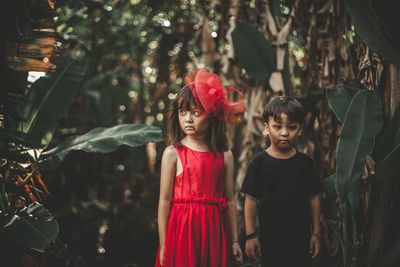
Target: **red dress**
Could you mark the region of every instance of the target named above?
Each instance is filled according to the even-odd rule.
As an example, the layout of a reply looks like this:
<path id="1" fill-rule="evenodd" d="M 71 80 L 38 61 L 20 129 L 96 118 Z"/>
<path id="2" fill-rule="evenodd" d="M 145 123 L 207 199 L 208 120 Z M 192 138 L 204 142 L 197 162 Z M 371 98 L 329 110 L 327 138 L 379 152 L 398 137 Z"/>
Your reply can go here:
<path id="1" fill-rule="evenodd" d="M 224 197 L 224 153 L 202 152 L 192 150 L 182 144 L 181 148 L 176 148 L 182 164 L 183 172 L 175 177 L 172 205 L 168 222 L 163 259 L 163 263 L 162 267 L 224 267 L 229 265 L 231 257 L 231 238 L 228 223 L 226 200 Z M 155 267 L 160 266 L 158 250 Z"/>

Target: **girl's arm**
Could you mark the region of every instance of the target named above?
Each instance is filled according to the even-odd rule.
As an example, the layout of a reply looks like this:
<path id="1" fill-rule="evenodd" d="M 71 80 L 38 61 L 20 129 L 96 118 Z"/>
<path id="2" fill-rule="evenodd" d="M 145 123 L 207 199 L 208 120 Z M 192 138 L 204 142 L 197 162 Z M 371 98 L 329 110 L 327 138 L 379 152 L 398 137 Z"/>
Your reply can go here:
<path id="1" fill-rule="evenodd" d="M 232 233 L 232 245 L 233 255 L 237 263 L 241 264 L 243 261 L 242 251 L 241 251 L 238 240 L 237 217 L 237 209 L 234 194 L 234 175 L 233 156 L 231 151 L 224 152 L 225 166 L 225 196 L 227 200 L 229 221 Z"/>
<path id="2" fill-rule="evenodd" d="M 320 201 L 319 194 L 316 195 L 309 198 L 310 202 L 310 206 L 312 219 L 313 229 L 313 233 L 311 237 L 310 246 L 310 253 L 312 253 L 312 258 L 314 258 L 318 255 L 319 251 L 320 243 L 319 237 L 320 239 Z"/>
<path id="3" fill-rule="evenodd" d="M 158 220 L 159 240 L 160 244 L 161 252 L 163 252 L 164 247 L 168 221 L 170 211 L 174 180 L 176 172 L 177 158 L 178 158 L 176 150 L 173 146 L 170 146 L 165 149 L 162 157 L 161 168 L 160 189 L 160 193 L 158 211 Z"/>

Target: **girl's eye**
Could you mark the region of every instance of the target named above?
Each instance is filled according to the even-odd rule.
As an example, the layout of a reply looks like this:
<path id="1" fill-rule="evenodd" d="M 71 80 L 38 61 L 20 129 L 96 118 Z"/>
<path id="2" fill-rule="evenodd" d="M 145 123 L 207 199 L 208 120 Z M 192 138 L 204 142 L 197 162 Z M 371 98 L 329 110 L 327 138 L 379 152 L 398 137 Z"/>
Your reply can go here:
<path id="1" fill-rule="evenodd" d="M 297 126 L 289 126 L 289 129 L 292 130 L 296 130 L 297 128 Z"/>
<path id="2" fill-rule="evenodd" d="M 197 116 L 198 115 L 200 115 L 200 113 L 196 110 L 192 113 Z"/>
<path id="3" fill-rule="evenodd" d="M 187 114 L 186 113 L 186 111 L 184 110 L 180 110 L 180 114 L 183 115 Z"/>
<path id="4" fill-rule="evenodd" d="M 278 125 L 274 125 L 273 127 L 277 129 L 278 129 L 282 126 Z"/>

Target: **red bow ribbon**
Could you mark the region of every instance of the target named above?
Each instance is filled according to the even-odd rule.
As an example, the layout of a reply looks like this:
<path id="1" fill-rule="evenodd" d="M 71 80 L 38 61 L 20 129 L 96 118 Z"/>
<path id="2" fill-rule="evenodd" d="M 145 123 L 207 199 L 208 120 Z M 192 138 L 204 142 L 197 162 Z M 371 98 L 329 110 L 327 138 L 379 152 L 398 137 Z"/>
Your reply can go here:
<path id="1" fill-rule="evenodd" d="M 221 120 L 229 120 L 234 114 L 244 112 L 244 107 L 243 102 L 244 98 L 243 94 L 235 88 L 231 87 L 224 88 L 221 83 L 217 74 L 209 73 L 201 68 L 200 70 L 190 73 L 185 77 L 185 81 L 191 90 L 196 100 L 196 104 L 202 106 L 209 116 L 215 116 Z M 228 100 L 228 94 L 232 93 L 237 92 L 240 96 L 240 100 L 236 102 Z"/>

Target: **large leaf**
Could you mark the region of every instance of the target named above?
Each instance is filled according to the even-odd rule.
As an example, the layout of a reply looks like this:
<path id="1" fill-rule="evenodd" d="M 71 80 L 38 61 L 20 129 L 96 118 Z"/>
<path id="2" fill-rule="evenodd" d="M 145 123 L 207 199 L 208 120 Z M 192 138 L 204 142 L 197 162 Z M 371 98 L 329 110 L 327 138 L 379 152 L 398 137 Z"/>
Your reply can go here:
<path id="1" fill-rule="evenodd" d="M 140 124 L 123 124 L 108 128 L 96 128 L 83 135 L 70 137 L 54 148 L 41 154 L 38 161 L 38 168 L 47 170 L 54 169 L 63 161 L 67 154 L 73 150 L 81 150 L 87 152 L 98 152 L 107 153 L 113 151 L 120 145 L 126 145 L 131 147 L 135 147 L 143 145 L 149 142 L 157 142 L 162 140 L 162 136 L 161 129 L 157 127 Z"/>
<path id="2" fill-rule="evenodd" d="M 47 146 L 52 138 L 58 120 L 64 116 L 68 110 L 74 98 L 78 91 L 80 83 L 84 75 L 82 65 L 78 62 L 69 57 L 65 57 L 58 61 L 56 70 L 47 74 L 36 81 L 30 88 L 26 97 L 26 103 L 24 113 L 25 120 L 22 125 L 23 130 L 26 134 L 26 140 L 31 143 L 34 147 L 42 147 Z"/>
<path id="3" fill-rule="evenodd" d="M 350 16 L 356 32 L 361 39 L 367 46 L 380 55 L 394 64 L 398 67 L 400 67 L 400 48 L 393 45 L 388 41 L 390 36 L 385 35 L 383 29 L 381 21 L 374 10 L 371 0 L 346 0 L 344 2 L 347 10 Z"/>
<path id="4" fill-rule="evenodd" d="M 338 119 L 343 123 L 346 113 L 350 105 L 352 99 L 355 93 L 359 90 L 366 89 L 363 84 L 356 80 L 352 80 L 350 83 L 345 85 L 345 86 L 334 89 L 327 89 L 326 94 L 331 108 Z"/>
<path id="5" fill-rule="evenodd" d="M 372 152 L 374 145 L 375 137 L 381 129 L 383 124 L 382 115 L 382 110 L 380 98 L 374 91 L 360 90 L 354 95 L 347 112 L 344 121 L 339 142 L 337 148 L 337 169 L 336 190 L 340 199 L 349 199 L 353 211 L 357 206 L 355 200 L 362 197 L 360 196 L 349 195 L 358 192 L 362 192 L 353 186 L 362 186 L 360 179 L 362 173 L 363 163 L 366 156 Z"/>
<path id="6" fill-rule="evenodd" d="M 376 163 L 377 164 L 387 157 L 397 149 L 399 148 L 400 144 L 400 105 L 399 105 L 384 132 L 381 136 L 375 147 L 374 152 L 372 155 Z"/>
<path id="7" fill-rule="evenodd" d="M 23 247 L 27 247 L 37 251 L 44 252 L 47 245 L 48 245 L 55 240 L 59 233 L 59 228 L 55 218 L 39 203 L 35 202 L 26 207 L 25 207 L 12 215 L 5 216 L 0 213 L 1 233 L 3 234 L 11 240 Z"/>
<path id="8" fill-rule="evenodd" d="M 337 196 L 337 193 L 335 187 L 336 179 L 336 173 L 333 174 L 323 179 L 323 185 L 326 191 L 331 194 L 335 196 Z"/>
<path id="9" fill-rule="evenodd" d="M 262 33 L 257 30 L 256 28 L 245 22 L 239 22 L 232 34 L 232 39 L 236 57 L 240 63 L 251 76 L 264 86 L 267 86 L 270 74 L 275 70 L 275 53 L 269 42 Z"/>

